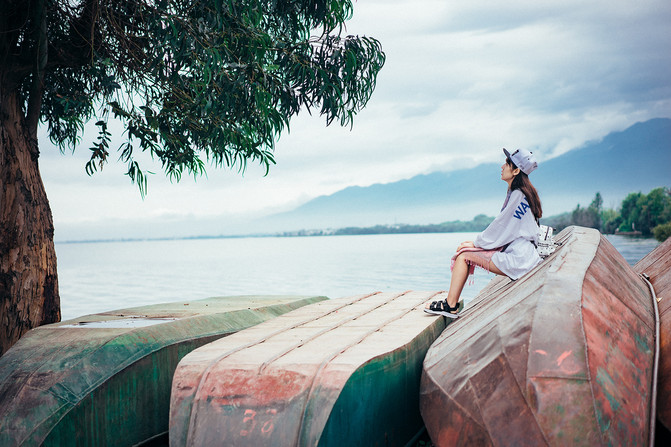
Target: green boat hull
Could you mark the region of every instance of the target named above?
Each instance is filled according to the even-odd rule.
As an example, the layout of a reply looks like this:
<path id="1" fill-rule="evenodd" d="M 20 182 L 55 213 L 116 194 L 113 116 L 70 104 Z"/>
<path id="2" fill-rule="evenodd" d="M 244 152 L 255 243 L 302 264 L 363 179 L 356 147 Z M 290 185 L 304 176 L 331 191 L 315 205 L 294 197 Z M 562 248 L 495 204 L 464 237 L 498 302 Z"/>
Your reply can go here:
<path id="1" fill-rule="evenodd" d="M 168 433 L 170 392 L 173 373 L 180 359 L 198 347 L 303 306 L 327 299 L 322 297 L 268 296 L 264 297 L 243 296 L 214 298 L 204 300 L 161 304 L 92 315 L 37 328 L 28 333 L 0 359 L 0 446 L 29 445 L 137 445 Z"/>

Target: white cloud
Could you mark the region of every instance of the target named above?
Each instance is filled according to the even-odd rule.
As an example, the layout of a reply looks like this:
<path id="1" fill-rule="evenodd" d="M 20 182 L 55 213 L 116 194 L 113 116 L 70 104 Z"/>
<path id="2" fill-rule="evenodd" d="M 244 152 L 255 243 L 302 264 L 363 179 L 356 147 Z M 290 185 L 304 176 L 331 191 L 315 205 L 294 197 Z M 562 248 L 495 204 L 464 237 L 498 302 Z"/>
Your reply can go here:
<path id="1" fill-rule="evenodd" d="M 277 164 L 266 178 L 258 167 L 250 166 L 244 177 L 232 171 L 209 169 L 208 179 L 183 179 L 179 185 L 171 185 L 160 172 L 150 180 L 149 195 L 143 202 L 123 174 L 124 166 L 112 163 L 92 178 L 85 175 L 86 143 L 74 155 L 55 156 L 42 138 L 42 171 L 57 225 L 87 220 L 192 216 L 236 215 L 282 209 L 321 194 L 329 194 L 348 186 L 393 181 L 438 169 L 456 169 L 500 159 L 500 147 L 529 147 L 545 160 L 643 120 L 671 116 L 671 56 L 668 50 L 671 43 L 671 4 L 667 0 L 538 2 L 529 0 L 452 2 L 421 0 L 367 0 L 354 3 L 354 18 L 347 26 L 347 33 L 374 36 L 381 41 L 388 58 L 369 106 L 355 119 L 353 130 L 325 126 L 323 118 L 303 114 L 291 123 L 291 133 L 282 136 L 277 145 Z"/>

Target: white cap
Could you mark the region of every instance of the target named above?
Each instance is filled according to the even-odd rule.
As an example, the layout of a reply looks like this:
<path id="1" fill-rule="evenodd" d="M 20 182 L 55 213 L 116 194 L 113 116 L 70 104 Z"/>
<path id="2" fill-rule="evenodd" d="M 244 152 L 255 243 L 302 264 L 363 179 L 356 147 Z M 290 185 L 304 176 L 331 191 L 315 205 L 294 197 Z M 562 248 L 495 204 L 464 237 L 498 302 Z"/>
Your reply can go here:
<path id="1" fill-rule="evenodd" d="M 503 151 L 508 158 L 523 172 L 528 175 L 538 167 L 535 157 L 532 152 L 528 151 L 524 149 L 517 149 L 511 155 L 504 147 Z"/>

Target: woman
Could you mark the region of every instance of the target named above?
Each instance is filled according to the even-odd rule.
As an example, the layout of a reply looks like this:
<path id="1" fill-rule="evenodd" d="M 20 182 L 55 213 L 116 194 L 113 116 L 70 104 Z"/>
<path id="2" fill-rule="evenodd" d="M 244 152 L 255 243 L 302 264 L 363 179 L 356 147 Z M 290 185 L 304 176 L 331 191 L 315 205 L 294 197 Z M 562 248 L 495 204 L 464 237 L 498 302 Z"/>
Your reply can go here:
<path id="1" fill-rule="evenodd" d="M 466 241 L 460 244 L 453 259 L 451 283 L 447 298 L 442 301 L 435 301 L 427 305 L 424 312 L 454 318 L 458 318 L 459 298 L 468 276 L 477 266 L 500 275 L 506 275 L 515 281 L 542 261 L 536 250 L 538 239 L 538 221 L 542 216 L 542 206 L 536 190 L 530 181 L 528 175 L 537 168 L 537 163 L 532 153 L 523 149 L 518 149 L 511 154 L 504 148 L 506 160 L 502 167 L 501 179 L 508 183 L 508 192 L 500 214 L 474 241 Z"/>

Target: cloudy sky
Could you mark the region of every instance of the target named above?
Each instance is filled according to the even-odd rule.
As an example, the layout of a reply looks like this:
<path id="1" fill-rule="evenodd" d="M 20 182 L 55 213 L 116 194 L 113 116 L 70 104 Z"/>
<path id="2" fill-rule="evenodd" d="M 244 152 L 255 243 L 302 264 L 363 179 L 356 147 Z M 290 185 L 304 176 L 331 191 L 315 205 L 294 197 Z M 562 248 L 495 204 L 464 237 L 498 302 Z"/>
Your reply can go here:
<path id="1" fill-rule="evenodd" d="M 357 117 L 352 130 L 326 125 L 323 118 L 303 114 L 292 121 L 291 133 L 281 136 L 275 152 L 277 164 L 265 178 L 262 169 L 252 166 L 244 173 L 210 168 L 206 179 L 183 178 L 179 184 L 170 184 L 159 171 L 149 181 L 149 195 L 142 201 L 136 187 L 123 175 L 124 165 L 111 163 L 102 172 L 88 178 L 83 169 L 94 134 L 85 135 L 81 148 L 72 155 L 62 155 L 42 136 L 41 170 L 54 215 L 57 241 L 78 237 L 105 237 L 114 225 L 133 236 L 132 227 L 154 226 L 156 235 L 173 230 L 166 222 L 216 221 L 224 233 L 226 222 L 288 209 L 313 197 L 334 192 L 348 186 L 390 182 L 437 170 L 452 170 L 500 160 L 500 147 L 525 147 L 533 150 L 542 161 L 646 119 L 671 116 L 671 4 L 668 0 L 580 0 L 549 1 L 511 0 L 506 2 L 426 0 L 358 0 L 353 18 L 347 25 L 347 33 L 372 36 L 381 41 L 388 58 L 370 103 Z M 446 220 L 471 216 L 446 216 Z"/>

